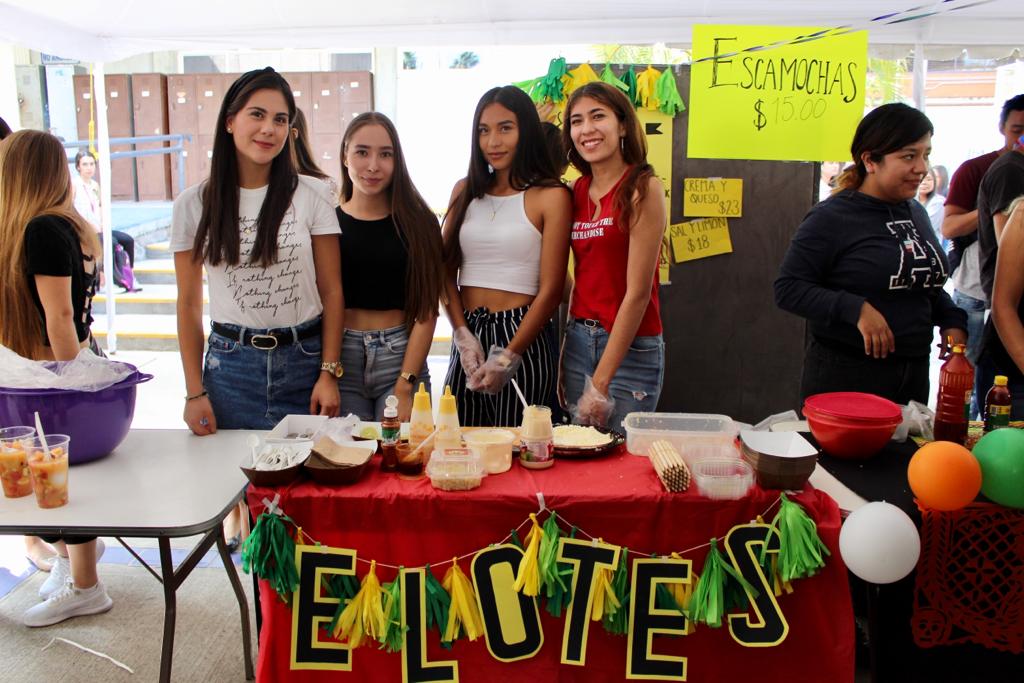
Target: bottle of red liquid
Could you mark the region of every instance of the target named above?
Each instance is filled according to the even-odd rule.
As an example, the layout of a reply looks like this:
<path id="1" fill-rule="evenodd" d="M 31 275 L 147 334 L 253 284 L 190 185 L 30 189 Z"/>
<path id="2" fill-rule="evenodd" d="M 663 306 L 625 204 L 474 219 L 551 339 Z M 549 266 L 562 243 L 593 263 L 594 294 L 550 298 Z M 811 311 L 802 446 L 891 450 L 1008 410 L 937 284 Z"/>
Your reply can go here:
<path id="1" fill-rule="evenodd" d="M 965 347 L 959 344 L 954 346 L 952 355 L 943 365 L 941 369 L 934 427 L 934 440 L 950 441 L 963 445 L 966 440 L 974 377 L 974 368 L 964 354 Z"/>
<path id="2" fill-rule="evenodd" d="M 988 392 L 985 400 L 984 431 L 989 432 L 995 429 L 1009 426 L 1012 401 L 1008 386 L 1008 377 L 998 374 L 994 379 L 994 384 Z"/>

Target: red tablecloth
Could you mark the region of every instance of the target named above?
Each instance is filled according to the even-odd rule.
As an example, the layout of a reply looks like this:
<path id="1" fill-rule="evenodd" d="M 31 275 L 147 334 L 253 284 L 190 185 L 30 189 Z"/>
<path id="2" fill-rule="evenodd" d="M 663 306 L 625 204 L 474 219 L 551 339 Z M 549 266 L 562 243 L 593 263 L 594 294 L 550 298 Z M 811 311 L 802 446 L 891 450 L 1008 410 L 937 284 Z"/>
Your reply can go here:
<path id="1" fill-rule="evenodd" d="M 360 558 L 409 567 L 435 562 L 435 577 L 442 579 L 445 561 L 499 541 L 538 507 L 537 492 L 542 492 L 546 506 L 590 534 L 633 550 L 666 554 L 706 543 L 711 536 L 724 536 L 734 525 L 752 520 L 776 500 L 779 492 L 754 488 L 746 498 L 736 501 L 715 501 L 699 496 L 693 487 L 685 494 L 665 493 L 647 459 L 623 453 L 596 460 L 559 462 L 551 469 L 533 472 L 514 464 L 510 472 L 486 477 L 481 487 L 470 492 L 443 492 L 433 488 L 428 479 L 407 481 L 378 472 L 379 457 L 370 462 L 373 469 L 356 485 L 331 489 L 306 481 L 281 489 L 250 488 L 248 498 L 254 517 L 263 511 L 262 499 L 281 493 L 280 507 L 314 539 L 331 546 L 355 549 Z M 787 639 L 778 647 L 744 648 L 732 639 L 726 626 L 719 629 L 700 627 L 693 634 L 680 638 L 655 637 L 655 653 L 688 657 L 688 682 L 778 681 L 788 683 L 853 682 L 854 672 L 853 618 L 846 571 L 838 555 L 839 511 L 832 498 L 809 488 L 794 498 L 807 509 L 832 554 L 820 575 L 794 582 L 795 592 L 777 599 L 790 627 Z M 435 629 L 428 632 L 429 660 L 458 660 L 460 681 L 530 680 L 535 681 L 583 681 L 624 680 L 626 668 L 626 638 L 607 634 L 599 623 L 591 623 L 585 668 L 559 664 L 564 618 L 555 619 L 541 609 L 545 643 L 536 657 L 508 664 L 492 659 L 483 641 L 458 640 L 451 651 L 441 649 Z M 260 681 L 401 680 L 401 657 L 369 646 L 354 650 L 352 673 L 288 670 L 292 612 L 263 580 L 260 586 L 263 619 L 257 674 Z M 699 573 L 706 550 L 685 555 Z M 385 569 L 377 571 L 381 582 L 391 581 L 395 572 Z M 368 567 L 360 562 L 356 571 L 360 579 Z M 459 563 L 468 574 L 469 560 Z"/>

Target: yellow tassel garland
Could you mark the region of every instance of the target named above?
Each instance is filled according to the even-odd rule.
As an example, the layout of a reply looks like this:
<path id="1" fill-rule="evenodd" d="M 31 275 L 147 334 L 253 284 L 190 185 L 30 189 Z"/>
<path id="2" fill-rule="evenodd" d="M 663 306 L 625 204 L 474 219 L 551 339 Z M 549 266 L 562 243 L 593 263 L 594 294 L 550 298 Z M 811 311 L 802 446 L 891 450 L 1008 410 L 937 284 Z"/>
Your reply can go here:
<path id="1" fill-rule="evenodd" d="M 531 597 L 538 595 L 540 590 L 540 583 L 538 559 L 540 544 L 544 536 L 543 530 L 539 524 L 535 513 L 531 513 L 529 517 L 532 523 L 532 527 L 526 538 L 526 547 L 518 568 L 517 575 L 513 586 L 516 591 Z"/>
<path id="2" fill-rule="evenodd" d="M 370 569 L 362 581 L 360 589 L 343 611 L 333 633 L 335 637 L 348 642 L 351 648 L 359 647 L 365 638 L 379 640 L 385 636 L 387 621 L 383 608 L 383 597 L 381 585 L 376 575 L 376 561 L 371 561 Z"/>
<path id="3" fill-rule="evenodd" d="M 568 71 L 563 79 L 564 85 L 563 93 L 568 97 L 573 91 L 589 82 L 599 81 L 601 79 L 588 62 L 584 63 L 574 69 Z"/>
<path id="4" fill-rule="evenodd" d="M 654 111 L 658 110 L 660 102 L 657 96 L 656 84 L 662 73 L 650 66 L 646 70 L 637 75 L 637 97 L 639 105 L 649 110 Z"/>
<path id="5" fill-rule="evenodd" d="M 667 588 L 669 592 L 681 610 L 685 612 L 688 610 L 694 589 L 700 577 L 694 572 L 691 572 L 690 584 L 675 583 L 669 584 Z M 687 627 L 686 634 L 692 634 L 695 630 L 695 623 L 687 618 Z M 671 559 L 682 560 L 681 556 L 676 552 L 672 552 L 670 556 Z"/>
<path id="6" fill-rule="evenodd" d="M 451 602 L 448 613 L 448 620 L 441 642 L 451 642 L 457 638 L 460 625 L 471 642 L 482 635 L 483 631 L 482 617 L 480 613 L 478 603 L 471 582 L 458 565 L 457 558 L 453 558 L 451 567 L 444 576 L 442 586 L 451 595 Z"/>
<path id="7" fill-rule="evenodd" d="M 597 571 L 595 582 L 595 592 L 591 615 L 592 621 L 601 621 L 606 614 L 610 616 L 616 612 L 621 606 L 612 587 L 612 569 L 602 568 Z M 603 538 L 598 540 L 603 544 Z"/>

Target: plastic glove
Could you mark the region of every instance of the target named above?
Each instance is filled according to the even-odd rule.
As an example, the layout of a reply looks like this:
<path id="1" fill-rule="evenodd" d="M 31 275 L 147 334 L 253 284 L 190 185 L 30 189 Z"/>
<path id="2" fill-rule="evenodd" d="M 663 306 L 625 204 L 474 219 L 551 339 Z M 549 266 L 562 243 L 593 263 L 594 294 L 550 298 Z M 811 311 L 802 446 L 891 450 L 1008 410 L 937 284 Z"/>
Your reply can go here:
<path id="1" fill-rule="evenodd" d="M 453 341 L 458 349 L 461 364 L 467 379 L 471 378 L 484 363 L 484 355 L 482 346 L 477 338 L 468 328 L 463 326 L 455 329 L 453 333 Z"/>
<path id="2" fill-rule="evenodd" d="M 578 424 L 605 427 L 609 417 L 613 410 L 615 403 L 614 399 L 601 393 L 593 384 L 591 376 L 585 376 L 585 384 L 583 392 L 576 406 L 572 406 L 573 421 Z"/>
<path id="3" fill-rule="evenodd" d="M 490 394 L 498 394 L 502 389 L 515 374 L 522 362 L 522 356 L 506 348 L 492 345 L 487 361 L 481 366 L 467 382 L 467 388 L 473 391 Z"/>

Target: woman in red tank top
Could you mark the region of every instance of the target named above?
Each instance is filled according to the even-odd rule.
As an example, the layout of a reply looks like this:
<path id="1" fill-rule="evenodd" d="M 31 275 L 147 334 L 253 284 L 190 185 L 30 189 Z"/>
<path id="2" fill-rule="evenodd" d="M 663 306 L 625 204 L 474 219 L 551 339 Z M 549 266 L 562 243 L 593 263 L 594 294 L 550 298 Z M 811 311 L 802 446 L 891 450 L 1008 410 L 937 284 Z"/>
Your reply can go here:
<path id="1" fill-rule="evenodd" d="M 576 422 L 620 429 L 622 418 L 630 412 L 655 410 L 661 390 L 664 367 L 664 348 L 658 298 L 657 265 L 666 222 L 663 187 L 646 158 L 646 141 L 632 105 L 619 90 L 602 82 L 586 84 L 572 93 L 566 108 L 568 125 L 562 131 L 570 162 L 583 174 L 574 185 L 574 210 L 571 243 L 575 262 L 574 283 L 561 369 L 564 399 Z"/>

